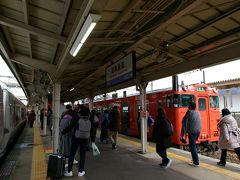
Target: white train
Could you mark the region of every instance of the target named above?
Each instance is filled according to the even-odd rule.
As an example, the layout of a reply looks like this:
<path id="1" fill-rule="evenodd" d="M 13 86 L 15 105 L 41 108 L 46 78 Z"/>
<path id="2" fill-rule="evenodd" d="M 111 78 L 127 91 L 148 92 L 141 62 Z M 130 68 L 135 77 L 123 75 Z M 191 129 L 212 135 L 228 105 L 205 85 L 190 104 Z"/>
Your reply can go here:
<path id="1" fill-rule="evenodd" d="M 0 158 L 4 155 L 6 151 L 8 146 L 15 138 L 19 133 L 22 127 L 26 124 L 27 118 L 27 111 L 26 106 L 11 93 L 4 84 L 0 82 Z"/>

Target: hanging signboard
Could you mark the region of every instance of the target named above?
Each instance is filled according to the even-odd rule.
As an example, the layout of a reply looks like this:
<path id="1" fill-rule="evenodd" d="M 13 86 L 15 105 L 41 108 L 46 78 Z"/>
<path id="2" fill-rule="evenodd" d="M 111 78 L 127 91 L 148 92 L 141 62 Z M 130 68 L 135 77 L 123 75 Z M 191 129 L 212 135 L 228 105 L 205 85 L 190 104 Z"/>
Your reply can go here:
<path id="1" fill-rule="evenodd" d="M 106 86 L 109 87 L 116 85 L 126 81 L 131 80 L 136 78 L 136 55 L 134 51 L 132 52 L 106 68 Z"/>

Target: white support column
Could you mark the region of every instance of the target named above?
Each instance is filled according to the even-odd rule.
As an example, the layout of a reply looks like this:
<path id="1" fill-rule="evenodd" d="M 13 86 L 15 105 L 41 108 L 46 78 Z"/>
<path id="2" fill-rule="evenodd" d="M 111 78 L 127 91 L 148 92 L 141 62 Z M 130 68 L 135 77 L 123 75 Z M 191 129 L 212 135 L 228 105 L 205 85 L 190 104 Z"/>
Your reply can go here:
<path id="1" fill-rule="evenodd" d="M 140 91 L 141 105 L 142 108 L 141 113 L 141 146 L 142 150 L 141 148 L 141 153 L 147 153 L 147 118 L 146 101 L 146 89 L 148 82 L 144 82 L 144 83 L 139 84 Z"/>
<path id="2" fill-rule="evenodd" d="M 38 106 L 37 111 L 37 121 L 39 125 L 40 123 L 40 106 Z"/>
<path id="3" fill-rule="evenodd" d="M 54 85 L 53 98 L 53 118 L 52 122 L 53 126 L 53 152 L 56 153 L 57 153 L 59 142 L 59 126 L 60 110 L 60 95 L 61 85 L 59 83 L 55 83 Z"/>
<path id="4" fill-rule="evenodd" d="M 45 97 L 44 100 L 44 108 L 43 106 L 44 110 L 44 114 L 43 129 L 43 135 L 46 136 L 47 134 L 47 116 L 48 102 L 48 97 Z"/>

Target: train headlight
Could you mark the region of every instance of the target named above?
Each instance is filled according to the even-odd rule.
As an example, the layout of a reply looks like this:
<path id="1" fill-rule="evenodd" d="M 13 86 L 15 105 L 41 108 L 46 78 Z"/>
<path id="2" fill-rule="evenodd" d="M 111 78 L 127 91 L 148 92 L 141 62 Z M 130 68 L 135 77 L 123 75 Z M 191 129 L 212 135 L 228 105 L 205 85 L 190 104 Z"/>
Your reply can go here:
<path id="1" fill-rule="evenodd" d="M 219 132 L 218 131 L 214 131 L 214 133 L 213 133 L 215 137 L 218 136 L 219 136 Z"/>

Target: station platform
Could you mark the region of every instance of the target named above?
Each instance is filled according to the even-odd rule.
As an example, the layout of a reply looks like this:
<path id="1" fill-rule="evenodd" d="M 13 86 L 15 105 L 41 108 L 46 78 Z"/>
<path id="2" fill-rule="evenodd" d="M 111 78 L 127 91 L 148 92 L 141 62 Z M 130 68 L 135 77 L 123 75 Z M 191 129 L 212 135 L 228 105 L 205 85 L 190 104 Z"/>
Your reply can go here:
<path id="1" fill-rule="evenodd" d="M 73 173 L 73 177 L 64 177 L 61 179 L 106 180 L 128 180 L 132 179 L 143 180 L 149 180 L 164 179 L 166 180 L 179 179 L 183 180 L 198 179 L 224 180 L 229 179 L 240 179 L 240 164 L 228 163 L 226 167 L 220 167 L 215 164 L 218 160 L 200 155 L 200 167 L 194 167 L 188 164 L 191 160 L 191 154 L 188 152 L 173 148 L 168 149 L 168 156 L 173 160 L 171 165 L 168 169 L 164 169 L 157 165 L 161 162 L 161 158 L 155 153 L 155 143 L 149 143 L 148 150 L 149 152 L 145 154 L 138 153 L 141 146 L 140 141 L 141 140 L 121 135 L 119 135 L 117 150 L 111 150 L 111 144 L 100 144 L 98 138 L 96 139 L 96 143 L 101 153 L 99 156 L 94 157 L 90 150 L 87 154 L 85 168 L 86 174 L 82 177 L 77 177 L 77 165 L 74 165 Z M 32 180 L 42 180 L 46 179 L 48 154 L 52 153 L 51 136 L 41 137 L 39 126 L 35 124 L 34 128 L 25 127 L 18 141 L 11 152 L 5 160 L 3 165 L 5 169 L 1 169 L 2 173 L 1 173 L 0 179 L 23 180 L 31 179 Z"/>

